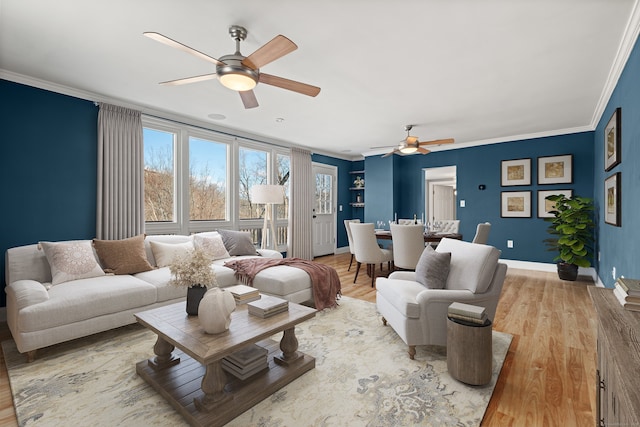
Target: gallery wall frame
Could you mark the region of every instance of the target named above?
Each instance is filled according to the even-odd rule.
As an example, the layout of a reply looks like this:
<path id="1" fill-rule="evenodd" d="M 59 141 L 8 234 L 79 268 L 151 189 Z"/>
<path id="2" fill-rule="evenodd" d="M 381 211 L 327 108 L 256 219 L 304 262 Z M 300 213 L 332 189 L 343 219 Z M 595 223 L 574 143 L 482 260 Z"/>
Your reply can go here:
<path id="1" fill-rule="evenodd" d="M 605 223 L 615 226 L 621 227 L 621 173 L 618 172 L 606 178 L 604 188 L 604 208 L 605 210 L 604 215 Z"/>
<path id="2" fill-rule="evenodd" d="M 505 160 L 501 161 L 501 186 L 508 186 L 531 185 L 531 158 L 524 158 L 522 159 Z"/>
<path id="3" fill-rule="evenodd" d="M 505 191 L 501 193 L 501 217 L 506 218 L 531 218 L 531 191 Z"/>
<path id="4" fill-rule="evenodd" d="M 609 171 L 621 162 L 621 107 L 618 107 L 614 112 L 604 130 L 604 158 L 605 166 L 604 164 L 605 171 Z"/>
<path id="5" fill-rule="evenodd" d="M 538 218 L 549 218 L 555 216 L 549 212 L 554 209 L 555 203 L 546 199 L 547 196 L 562 194 L 569 198 L 573 196 L 573 189 L 563 189 L 561 190 L 538 190 L 537 195 Z"/>
<path id="6" fill-rule="evenodd" d="M 542 157 L 538 157 L 538 184 L 542 185 L 547 184 L 571 184 L 573 181 L 572 175 L 573 154 L 567 154 L 565 155 L 550 156 Z"/>

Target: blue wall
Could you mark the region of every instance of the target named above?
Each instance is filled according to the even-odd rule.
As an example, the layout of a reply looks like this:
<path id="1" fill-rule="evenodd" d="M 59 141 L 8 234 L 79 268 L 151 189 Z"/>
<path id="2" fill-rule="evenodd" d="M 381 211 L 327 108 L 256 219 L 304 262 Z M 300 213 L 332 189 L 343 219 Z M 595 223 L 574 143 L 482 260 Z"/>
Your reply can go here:
<path id="1" fill-rule="evenodd" d="M 503 251 L 502 257 L 506 259 L 551 263 L 555 254 L 546 250 L 542 239 L 549 237 L 546 231 L 548 223 L 537 217 L 537 190 L 572 189 L 578 196 L 593 197 L 593 132 L 580 133 L 430 153 L 426 155 L 396 156 L 396 163 L 381 167 L 380 163 L 385 160 L 378 156 L 366 158 L 367 182 L 377 182 L 376 195 L 384 194 L 384 201 L 380 205 L 367 202 L 365 216 L 368 222 L 388 218 L 388 207 L 384 204 L 393 199 L 399 218 L 412 218 L 415 213 L 419 219 L 424 211 L 424 168 L 457 165 L 457 199 L 466 201 L 466 208 L 457 207 L 457 218 L 461 220 L 461 232 L 466 240 L 473 239 L 477 223 L 488 221 L 492 224 L 489 243 Z M 559 155 L 573 154 L 573 184 L 537 185 L 537 157 Z M 500 187 L 501 160 L 532 158 L 532 184 L 528 186 Z M 502 191 L 532 191 L 532 218 L 500 218 L 500 200 Z M 514 248 L 506 248 L 507 239 L 514 240 Z M 480 184 L 487 186 L 483 192 L 477 188 Z M 367 201 L 372 199 L 367 189 Z M 387 181 L 394 176 L 393 182 Z M 379 191 L 378 186 L 385 188 Z"/>
<path id="2" fill-rule="evenodd" d="M 9 247 L 35 243 L 41 240 L 87 239 L 95 237 L 97 168 L 97 108 L 90 102 L 6 81 L 0 79 L 0 128 L 2 132 L 2 154 L 0 158 L 0 176 L 3 207 L 0 211 L 0 250 L 3 255 Z M 2 282 L 4 286 L 4 255 L 1 259 Z M 0 291 L 0 304 L 5 306 L 5 293 Z"/>
<path id="3" fill-rule="evenodd" d="M 616 276 L 640 279 L 640 264 L 636 258 L 640 252 L 640 242 L 635 238 L 640 236 L 640 151 L 640 70 L 640 43 L 636 40 L 636 44 L 626 64 L 622 74 L 595 131 L 594 147 L 595 159 L 594 167 L 595 171 L 594 178 L 595 199 L 598 210 L 598 249 L 602 255 L 598 265 L 598 271 L 601 281 L 609 287 L 613 287 L 615 281 L 612 275 L 612 269 L 616 267 Z M 604 172 L 604 130 L 616 107 L 621 107 L 622 118 L 621 131 L 621 163 L 608 172 Z M 604 222 L 604 180 L 617 172 L 621 172 L 621 200 L 622 204 L 621 227 L 617 227 Z"/>

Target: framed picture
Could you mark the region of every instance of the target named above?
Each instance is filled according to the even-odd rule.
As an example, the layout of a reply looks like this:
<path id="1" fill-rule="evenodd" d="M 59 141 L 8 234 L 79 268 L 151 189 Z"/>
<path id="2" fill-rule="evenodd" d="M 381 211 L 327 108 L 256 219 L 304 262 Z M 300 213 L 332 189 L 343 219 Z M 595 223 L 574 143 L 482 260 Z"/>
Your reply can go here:
<path id="1" fill-rule="evenodd" d="M 605 193 L 604 197 L 605 203 L 605 211 L 604 215 L 606 223 L 615 226 L 621 226 L 621 175 L 619 172 L 612 175 L 605 180 Z"/>
<path id="2" fill-rule="evenodd" d="M 501 163 L 501 186 L 531 185 L 531 158 L 524 158 L 526 159 L 504 160 Z"/>
<path id="3" fill-rule="evenodd" d="M 554 215 L 550 213 L 555 207 L 555 203 L 549 200 L 546 200 L 546 197 L 552 195 L 562 194 L 569 198 L 572 197 L 573 190 L 569 189 L 570 190 L 538 190 L 538 218 L 544 218 L 553 217 Z"/>
<path id="4" fill-rule="evenodd" d="M 609 171 L 614 167 L 621 162 L 621 109 L 619 106 L 614 112 L 607 125 L 604 132 L 604 149 L 605 171 Z"/>
<path id="5" fill-rule="evenodd" d="M 551 184 L 572 183 L 572 154 L 565 155 L 544 157 L 538 157 L 538 184 Z"/>
<path id="6" fill-rule="evenodd" d="M 527 218 L 531 218 L 531 191 L 515 191 L 511 192 L 501 192 L 501 217 Z"/>

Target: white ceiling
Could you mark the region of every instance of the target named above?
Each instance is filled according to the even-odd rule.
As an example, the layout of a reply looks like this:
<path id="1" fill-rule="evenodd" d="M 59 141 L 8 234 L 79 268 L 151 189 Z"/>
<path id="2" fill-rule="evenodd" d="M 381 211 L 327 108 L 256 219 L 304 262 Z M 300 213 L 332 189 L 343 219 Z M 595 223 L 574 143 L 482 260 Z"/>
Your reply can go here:
<path id="1" fill-rule="evenodd" d="M 249 0 L 128 0 L 0 0 L 0 78 L 49 88 L 99 101 L 107 101 L 140 108 L 145 112 L 258 135 L 261 139 L 311 148 L 315 152 L 346 158 L 386 151 L 369 149 L 375 146 L 394 145 L 405 137 L 404 125 L 415 124 L 411 134 L 425 140 L 453 137 L 460 146 L 464 146 L 593 129 L 638 33 L 637 0 Z M 211 64 L 142 36 L 144 31 L 156 31 L 217 58 L 236 50 L 227 28 L 234 23 L 246 27 L 250 33 L 240 49 L 245 56 L 281 33 L 297 43 L 299 49 L 266 66 L 260 71 L 322 87 L 316 99 L 263 84 L 254 89 L 260 107 L 245 111 L 238 94 L 221 86 L 217 80 L 172 87 L 157 85 L 163 81 L 213 72 Z M 223 121 L 208 119 L 210 113 L 227 116 Z"/>

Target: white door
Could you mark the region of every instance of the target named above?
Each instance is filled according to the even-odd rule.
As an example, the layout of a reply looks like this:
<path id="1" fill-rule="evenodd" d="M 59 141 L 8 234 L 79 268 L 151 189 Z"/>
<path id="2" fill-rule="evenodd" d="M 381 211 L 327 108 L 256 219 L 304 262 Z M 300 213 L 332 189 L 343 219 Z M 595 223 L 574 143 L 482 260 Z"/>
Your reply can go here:
<path id="1" fill-rule="evenodd" d="M 315 180 L 315 198 L 313 220 L 313 257 L 335 253 L 335 234 L 336 214 L 335 203 L 337 180 L 337 168 L 325 165 L 314 164 L 313 169 Z"/>
<path id="2" fill-rule="evenodd" d="M 433 217 L 433 221 L 455 219 L 455 204 L 454 187 L 443 185 L 433 185 L 433 208 L 434 206 Z"/>

